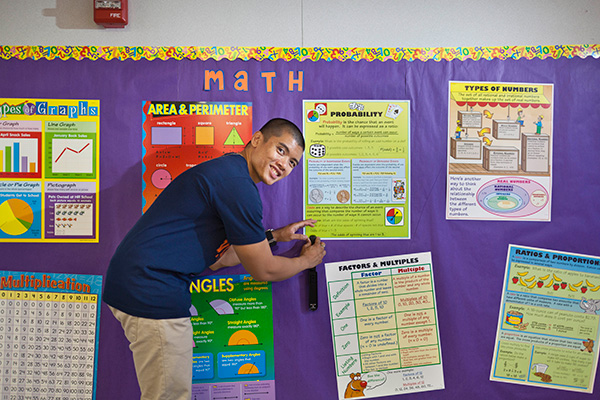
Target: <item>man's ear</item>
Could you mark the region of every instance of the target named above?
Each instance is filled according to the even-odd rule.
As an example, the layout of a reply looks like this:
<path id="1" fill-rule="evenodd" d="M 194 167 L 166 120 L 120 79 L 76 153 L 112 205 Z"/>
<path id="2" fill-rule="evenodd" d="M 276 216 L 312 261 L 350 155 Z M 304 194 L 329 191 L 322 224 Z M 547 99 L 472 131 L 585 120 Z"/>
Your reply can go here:
<path id="1" fill-rule="evenodd" d="M 258 143 L 259 145 L 261 141 L 264 140 L 264 137 L 261 131 L 257 131 L 257 133 L 256 131 L 252 137 L 251 142 L 251 143 L 253 147 L 257 147 Z"/>

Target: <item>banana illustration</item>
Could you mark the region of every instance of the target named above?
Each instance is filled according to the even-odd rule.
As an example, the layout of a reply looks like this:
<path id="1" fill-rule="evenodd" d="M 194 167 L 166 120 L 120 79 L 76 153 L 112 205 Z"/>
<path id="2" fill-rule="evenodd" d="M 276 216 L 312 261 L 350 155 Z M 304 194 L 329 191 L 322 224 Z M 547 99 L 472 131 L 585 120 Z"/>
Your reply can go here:
<path id="1" fill-rule="evenodd" d="M 554 274 L 552 274 L 555 281 L 560 282 L 563 280 L 559 278 Z"/>
<path id="2" fill-rule="evenodd" d="M 576 292 L 577 292 L 577 290 L 573 285 L 569 283 L 568 285 L 570 290 Z"/>
<path id="3" fill-rule="evenodd" d="M 524 279 L 524 281 L 529 282 L 533 281 L 535 279 L 535 275 L 532 276 L 526 279 Z"/>
<path id="4" fill-rule="evenodd" d="M 591 292 L 596 292 L 596 291 L 600 290 L 600 285 L 597 286 L 589 290 L 593 291 Z"/>
<path id="5" fill-rule="evenodd" d="M 531 289 L 531 288 L 535 287 L 537 282 L 534 281 L 531 285 L 527 286 L 527 287 Z"/>
<path id="6" fill-rule="evenodd" d="M 583 281 L 580 281 L 580 282 L 573 285 L 575 287 L 580 287 L 583 283 Z"/>
<path id="7" fill-rule="evenodd" d="M 517 275 L 521 276 L 525 276 L 529 273 L 526 271 L 524 272 L 518 272 Z"/>
<path id="8" fill-rule="evenodd" d="M 527 285 L 523 280 L 522 278 L 519 278 L 519 281 L 521 285 L 527 287 Z"/>
<path id="9" fill-rule="evenodd" d="M 586 279 L 586 283 L 588 287 L 593 288 L 597 285 L 595 285 L 593 284 Z"/>
<path id="10" fill-rule="evenodd" d="M 544 276 L 539 278 L 541 280 L 545 280 L 549 278 L 550 276 L 550 274 L 548 274 Z"/>
<path id="11" fill-rule="evenodd" d="M 547 287 L 552 287 L 554 283 L 554 281 L 552 278 L 549 283 L 546 285 L 544 286 Z"/>

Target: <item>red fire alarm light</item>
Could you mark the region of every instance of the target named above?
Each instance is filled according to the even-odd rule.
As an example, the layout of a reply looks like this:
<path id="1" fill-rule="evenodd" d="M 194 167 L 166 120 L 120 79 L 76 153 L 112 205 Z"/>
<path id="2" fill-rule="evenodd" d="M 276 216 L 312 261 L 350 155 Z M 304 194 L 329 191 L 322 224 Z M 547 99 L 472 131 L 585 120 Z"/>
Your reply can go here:
<path id="1" fill-rule="evenodd" d="M 94 22 L 107 28 L 122 28 L 126 26 L 128 22 L 128 0 L 94 0 Z"/>

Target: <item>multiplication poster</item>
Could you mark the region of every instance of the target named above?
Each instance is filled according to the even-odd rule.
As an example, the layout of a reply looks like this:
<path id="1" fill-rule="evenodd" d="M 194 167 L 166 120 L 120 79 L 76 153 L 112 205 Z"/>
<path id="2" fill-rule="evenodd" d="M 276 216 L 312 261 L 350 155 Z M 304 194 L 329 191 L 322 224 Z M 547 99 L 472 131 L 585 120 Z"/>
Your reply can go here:
<path id="1" fill-rule="evenodd" d="M 351 101 L 331 100 L 304 100 L 304 131 L 307 150 L 303 159 L 304 169 L 304 194 L 303 201 L 305 218 L 313 218 L 320 221 L 315 228 L 307 227 L 305 232 L 329 239 L 363 238 L 379 239 L 386 238 L 403 239 L 410 238 L 410 103 L 406 100 L 388 100 L 384 101 L 360 100 Z"/>
<path id="2" fill-rule="evenodd" d="M 339 399 L 358 397 L 368 398 L 443 389 L 444 383 L 431 253 L 422 253 L 330 263 L 325 264 L 335 360 L 337 384 Z"/>
<path id="3" fill-rule="evenodd" d="M 592 393 L 598 362 L 598 345 L 600 338 L 600 257 L 510 245 L 508 251 L 504 285 L 490 379 L 496 381 L 580 392 Z"/>
<path id="4" fill-rule="evenodd" d="M 0 98 L 0 242 L 98 242 L 99 166 L 99 100 L 28 99 Z"/>
<path id="5" fill-rule="evenodd" d="M 551 221 L 551 201 L 553 125 L 553 85 L 532 83 L 472 82 L 449 82 L 449 117 L 447 137 L 448 144 L 447 165 L 447 191 L 446 218 L 458 220 L 510 220 Z"/>
<path id="6" fill-rule="evenodd" d="M 0 399 L 40 399 L 91 400 L 95 399 L 97 357 L 98 351 L 97 347 L 99 320 L 99 308 L 102 285 L 102 276 L 52 273 L 0 271 Z"/>
<path id="7" fill-rule="evenodd" d="M 273 333 L 272 298 L 271 283 L 256 281 L 249 275 L 227 275 L 225 276 L 207 276 L 199 279 L 191 284 L 192 300 L 191 318 L 193 329 L 194 344 L 193 357 L 193 379 L 192 400 L 234 399 L 275 400 L 274 346 Z"/>
<path id="8" fill-rule="evenodd" d="M 186 170 L 200 163 L 220 156 L 227 153 L 241 151 L 252 136 L 252 103 L 226 102 L 167 102 L 147 101 L 142 104 L 143 125 L 143 213 L 147 210 L 161 192 L 173 179 Z"/>

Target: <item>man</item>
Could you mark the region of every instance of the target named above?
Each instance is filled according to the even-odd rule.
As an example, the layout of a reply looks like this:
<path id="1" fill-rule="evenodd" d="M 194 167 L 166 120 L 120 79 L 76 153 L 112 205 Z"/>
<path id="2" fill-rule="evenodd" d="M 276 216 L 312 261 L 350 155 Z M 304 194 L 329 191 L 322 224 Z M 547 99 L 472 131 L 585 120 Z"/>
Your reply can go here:
<path id="1" fill-rule="evenodd" d="M 189 400 L 191 396 L 193 337 L 189 311 L 191 304 L 189 286 L 194 275 L 209 267 L 214 270 L 241 263 L 256 281 L 276 281 L 286 279 L 321 262 L 325 254 L 324 245 L 318 238 L 312 246 L 306 236 L 295 232 L 301 228 L 314 225 L 314 220 L 300 221 L 271 232 L 275 241 L 306 240 L 299 256 L 294 258 L 279 257 L 272 254 L 262 223 L 262 205 L 256 184 L 260 182 L 271 185 L 287 176 L 300 161 L 304 148 L 304 140 L 301 132 L 292 122 L 282 119 L 273 119 L 257 132 L 241 153 L 233 153 L 199 164 L 180 175 L 166 188 L 126 236 L 115 252 L 108 268 L 103 298 L 122 325 L 132 351 L 142 399 L 165 399 Z"/>

